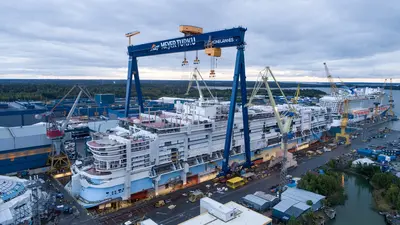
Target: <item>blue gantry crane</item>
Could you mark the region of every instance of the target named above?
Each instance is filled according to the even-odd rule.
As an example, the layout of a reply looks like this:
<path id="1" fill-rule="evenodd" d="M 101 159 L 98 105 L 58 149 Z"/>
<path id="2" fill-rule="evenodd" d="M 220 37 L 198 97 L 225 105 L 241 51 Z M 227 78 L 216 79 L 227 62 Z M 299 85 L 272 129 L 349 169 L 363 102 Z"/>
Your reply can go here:
<path id="1" fill-rule="evenodd" d="M 222 165 L 222 171 L 220 175 L 224 175 L 230 172 L 229 165 L 229 160 L 232 136 L 232 131 L 234 124 L 234 116 L 236 104 L 236 97 L 240 80 L 241 99 L 245 145 L 245 153 L 246 161 L 242 167 L 247 167 L 251 166 L 250 140 L 248 122 L 248 110 L 245 106 L 247 103 L 247 98 L 244 51 L 245 45 L 244 37 L 247 29 L 240 27 L 235 28 L 205 33 L 200 32 L 182 37 L 136 45 L 128 45 L 128 52 L 129 58 L 126 91 L 125 116 L 128 117 L 130 104 L 132 77 L 134 77 L 135 86 L 138 102 L 141 112 L 144 112 L 142 91 L 141 90 L 137 60 L 140 57 L 174 53 L 204 50 L 208 56 L 217 57 L 221 56 L 221 48 L 230 47 L 236 47 L 237 49 L 235 68 L 234 72 L 228 120 L 224 150 L 224 157 Z M 185 26 L 182 28 L 197 30 L 197 27 L 189 26 Z"/>

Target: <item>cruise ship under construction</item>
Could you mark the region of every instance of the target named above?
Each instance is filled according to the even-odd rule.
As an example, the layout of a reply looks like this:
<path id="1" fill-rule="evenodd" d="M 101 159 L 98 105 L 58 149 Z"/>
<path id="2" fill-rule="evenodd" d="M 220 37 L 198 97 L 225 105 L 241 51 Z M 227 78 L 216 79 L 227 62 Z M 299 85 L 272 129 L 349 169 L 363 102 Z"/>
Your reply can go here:
<path id="1" fill-rule="evenodd" d="M 278 113 L 283 115 L 283 120 L 290 121 L 290 130 L 285 130 L 285 140 L 288 140 L 289 148 L 308 143 L 321 137 L 330 127 L 329 109 L 318 106 L 303 106 L 292 104 L 268 106 L 264 105 L 248 105 L 244 56 L 244 36 L 247 29 L 241 27 L 205 33 L 202 28 L 183 25 L 179 28 L 184 37 L 136 45 L 131 45 L 129 40 L 128 51 L 129 58 L 126 94 L 125 114 L 117 127 L 92 134 L 92 138 L 86 145 L 93 156 L 84 160 L 78 160 L 71 166 L 72 178 L 65 188 L 84 206 L 88 208 L 93 207 L 116 200 L 142 199 L 151 196 L 165 193 L 214 178 L 218 172 L 225 174 L 241 165 L 250 166 L 252 162 L 263 162 L 281 156 L 280 144 L 282 137 L 280 124 L 276 119 Z M 193 101 L 178 98 L 175 102 L 173 111 L 145 112 L 140 84 L 137 57 L 192 51 L 204 50 L 207 55 L 213 57 L 221 57 L 221 48 L 236 47 L 237 51 L 231 101 L 223 103 L 212 96 L 208 101 L 203 97 L 197 78 L 202 78 L 196 68 L 192 77 L 196 81 L 200 99 Z M 132 80 L 133 76 L 140 111 L 138 117 L 129 117 L 129 108 Z M 241 104 L 235 103 L 240 82 Z M 210 77 L 215 77 L 215 70 L 211 67 Z M 125 34 L 129 39 L 138 32 Z M 185 56 L 182 65 L 188 64 Z M 267 87 L 266 77 L 262 77 Z M 195 64 L 200 61 L 196 57 Z"/>
<path id="2" fill-rule="evenodd" d="M 65 187 L 75 196 L 81 204 L 88 208 L 117 199 L 125 200 L 130 199 L 139 199 L 168 192 L 180 187 L 195 184 L 214 178 L 222 165 L 228 113 L 230 102 L 219 102 L 214 100 L 192 101 L 177 100 L 175 104 L 175 112 L 141 113 L 139 117 L 120 119 L 120 125 L 105 132 L 94 133 L 91 140 L 86 143 L 93 156 L 92 160 L 76 161 L 72 168 L 72 179 Z M 249 106 L 249 123 L 251 155 L 253 161 L 263 162 L 279 156 L 281 136 L 271 106 L 261 105 Z M 290 143 L 289 148 L 309 143 L 321 137 L 323 133 L 330 129 L 330 120 L 327 108 L 316 106 L 306 106 L 294 105 L 298 115 L 293 121 Z M 230 166 L 236 166 L 244 161 L 244 137 L 241 113 L 237 113 L 234 122 Z M 278 111 L 283 114 L 289 110 L 288 105 L 278 105 Z M 236 107 L 236 111 L 240 112 L 241 108 Z"/>

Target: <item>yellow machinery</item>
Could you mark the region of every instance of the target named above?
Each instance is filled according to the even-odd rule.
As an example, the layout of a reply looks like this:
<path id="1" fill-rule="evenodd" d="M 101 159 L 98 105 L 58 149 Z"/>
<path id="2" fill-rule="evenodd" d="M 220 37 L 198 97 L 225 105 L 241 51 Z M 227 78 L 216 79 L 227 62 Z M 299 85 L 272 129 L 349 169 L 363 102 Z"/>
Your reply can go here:
<path id="1" fill-rule="evenodd" d="M 138 31 L 132 31 L 134 32 L 126 33 L 125 36 L 128 37 L 128 44 L 129 46 L 132 45 L 131 41 L 131 37 L 137 35 L 141 33 Z"/>
<path id="2" fill-rule="evenodd" d="M 201 34 L 203 34 L 203 28 L 189 25 L 180 25 L 179 27 L 179 31 L 184 34 L 185 38 L 187 36 L 191 36 Z M 182 66 L 188 65 L 188 62 L 186 56 L 186 52 L 184 52 L 184 59 L 182 62 Z M 200 62 L 200 60 L 198 58 L 198 51 L 196 51 L 196 59 L 194 60 L 194 64 L 199 64 Z"/>
<path id="3" fill-rule="evenodd" d="M 231 188 L 234 189 L 235 189 L 244 185 L 245 184 L 245 180 L 243 178 L 239 177 L 235 177 L 233 178 L 232 178 L 228 180 L 227 179 L 226 185 Z"/>
<path id="4" fill-rule="evenodd" d="M 215 78 L 215 73 L 216 61 L 215 57 L 220 57 L 221 55 L 221 48 L 214 48 L 212 43 L 210 39 L 206 46 L 205 51 L 206 54 L 211 57 L 211 66 L 210 73 L 209 77 L 211 78 Z"/>
<path id="5" fill-rule="evenodd" d="M 340 133 L 337 133 L 336 136 L 336 140 L 337 142 L 340 138 L 344 138 L 345 140 L 345 145 L 350 145 L 351 143 L 349 134 L 346 133 L 346 129 L 348 122 L 348 110 L 349 106 L 348 105 L 349 101 L 348 99 L 344 99 L 343 106 L 344 104 L 344 109 L 342 114 L 342 118 L 340 128 Z"/>
<path id="6" fill-rule="evenodd" d="M 292 99 L 292 103 L 295 104 L 299 103 L 298 102 L 299 97 L 300 93 L 300 84 L 298 84 L 296 92 L 294 98 Z"/>
<path id="7" fill-rule="evenodd" d="M 285 186 L 287 183 L 287 163 L 286 165 L 287 160 L 288 146 L 289 134 L 292 133 L 291 128 L 292 122 L 297 113 L 295 108 L 292 105 L 287 99 L 283 91 L 269 67 L 267 67 L 261 71 L 258 77 L 254 87 L 248 103 L 246 105 L 247 107 L 252 105 L 252 101 L 254 97 L 257 93 L 263 84 L 265 85 L 267 92 L 274 114 L 276 121 L 282 136 L 281 147 L 283 153 L 283 157 L 280 176 L 279 193 L 279 199 L 281 199 L 281 195 Z M 274 81 L 281 93 L 286 103 L 288 104 L 289 108 L 288 112 L 281 116 L 275 101 L 270 87 L 268 81 L 268 76 L 272 77 Z"/>
<path id="8" fill-rule="evenodd" d="M 193 203 L 199 200 L 204 197 L 203 191 L 202 193 L 200 190 L 195 190 L 197 191 L 192 192 L 189 197 L 189 201 Z"/>
<path id="9" fill-rule="evenodd" d="M 346 129 L 348 122 L 348 116 L 349 100 L 345 98 L 343 102 L 343 107 L 342 118 L 340 128 L 340 133 L 336 133 L 336 141 L 337 141 L 341 138 L 345 138 L 345 145 L 347 145 L 351 144 L 350 138 L 349 134 L 346 133 Z M 339 92 L 337 87 L 334 81 L 332 76 L 329 71 L 327 64 L 324 61 L 324 66 L 326 74 L 327 77 L 329 82 L 330 82 L 332 95 L 336 98 L 337 102 L 339 102 L 342 100 L 339 96 Z M 340 102 L 338 106 L 339 107 L 338 112 L 339 114 L 340 112 Z"/>
<path id="10" fill-rule="evenodd" d="M 165 201 L 164 200 L 160 200 L 156 202 L 155 205 L 156 208 L 159 208 L 165 205 Z"/>

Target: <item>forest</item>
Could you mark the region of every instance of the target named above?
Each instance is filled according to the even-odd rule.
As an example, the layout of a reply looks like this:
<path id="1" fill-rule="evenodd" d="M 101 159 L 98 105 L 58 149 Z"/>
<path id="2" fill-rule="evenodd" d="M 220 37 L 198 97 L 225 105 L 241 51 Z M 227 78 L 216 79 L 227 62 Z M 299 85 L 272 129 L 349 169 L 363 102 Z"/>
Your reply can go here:
<path id="1" fill-rule="evenodd" d="M 0 83 L 0 101 L 33 100 L 47 101 L 48 100 L 60 99 L 71 89 L 74 84 L 70 83 L 37 83 Z M 197 98 L 199 95 L 196 87 L 192 87 L 190 90 L 188 95 L 185 95 L 188 86 L 188 82 L 167 82 L 163 83 L 157 82 L 144 82 L 142 85 L 142 92 L 145 99 L 156 99 L 164 96 L 169 97 L 188 97 Z M 125 97 L 126 84 L 122 83 L 98 83 L 86 84 L 85 86 L 92 95 L 97 94 L 111 93 L 118 97 Z M 320 97 L 326 93 L 322 91 L 314 89 L 301 89 L 301 93 L 300 96 L 309 97 Z M 231 95 L 231 90 L 229 89 L 212 89 L 212 94 L 216 97 L 228 100 Z M 285 95 L 291 96 L 295 95 L 296 90 L 291 89 L 284 90 Z M 273 94 L 279 96 L 281 94 L 278 89 L 273 89 Z M 132 97 L 136 96 L 136 91 L 134 85 L 132 85 Z M 266 90 L 261 89 L 258 95 L 266 95 Z M 209 97 L 210 95 L 207 90 L 203 89 L 204 96 Z M 249 97 L 251 94 L 251 88 L 247 92 Z M 69 96 L 73 96 L 77 94 L 77 89 L 76 92 Z M 237 95 L 241 95 L 239 91 Z"/>

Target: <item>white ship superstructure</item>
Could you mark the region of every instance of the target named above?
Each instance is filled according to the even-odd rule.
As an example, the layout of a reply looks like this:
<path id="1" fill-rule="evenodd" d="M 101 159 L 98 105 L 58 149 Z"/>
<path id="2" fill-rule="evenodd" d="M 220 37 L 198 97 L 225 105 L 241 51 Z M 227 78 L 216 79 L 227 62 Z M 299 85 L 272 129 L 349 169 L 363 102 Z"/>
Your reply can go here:
<path id="1" fill-rule="evenodd" d="M 340 114 L 343 112 L 345 99 L 349 100 L 349 124 L 359 122 L 364 120 L 371 119 L 376 112 L 375 104 L 378 104 L 378 114 L 381 114 L 387 111 L 389 107 L 388 101 L 388 97 L 382 88 L 372 88 L 366 87 L 364 88 L 352 88 L 340 89 L 338 93 L 334 96 L 333 94 L 322 97 L 319 101 L 320 106 L 325 107 L 330 109 L 333 115 L 332 118 L 333 119 L 332 128 L 339 127 L 341 122 L 341 118 Z"/>
<path id="2" fill-rule="evenodd" d="M 81 204 L 89 208 L 116 199 L 136 199 L 171 191 L 180 186 L 201 182 L 213 178 L 217 172 L 217 168 L 221 166 L 226 132 L 229 102 L 205 101 L 176 101 L 175 106 L 175 112 L 159 112 L 141 113 L 139 118 L 122 119 L 119 127 L 111 129 L 105 133 L 95 133 L 92 140 L 87 143 L 88 149 L 93 155 L 93 161 L 77 161 L 72 167 L 73 176 L 71 182 L 65 187 L 77 197 Z M 249 125 L 252 159 L 270 160 L 280 149 L 280 134 L 271 106 L 249 106 Z M 317 106 L 306 106 L 294 105 L 298 115 L 293 122 L 292 137 L 289 147 L 297 144 L 306 143 L 319 138 L 323 132 L 329 129 L 330 119 L 326 108 Z M 230 162 L 244 162 L 244 139 L 241 109 L 237 106 L 234 123 Z M 279 105 L 278 109 L 283 115 L 288 109 L 288 105 Z"/>

